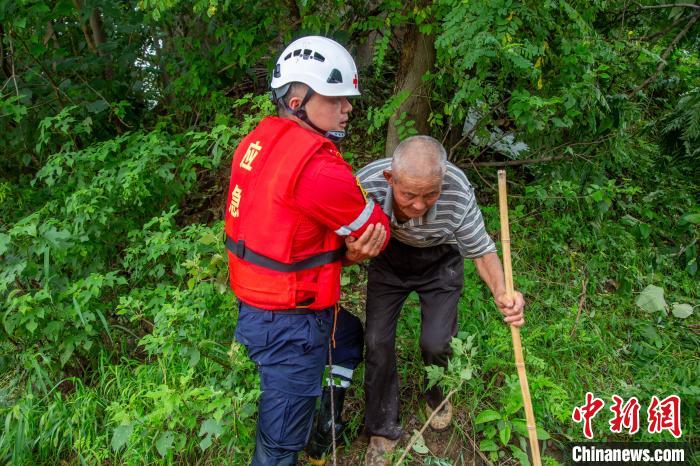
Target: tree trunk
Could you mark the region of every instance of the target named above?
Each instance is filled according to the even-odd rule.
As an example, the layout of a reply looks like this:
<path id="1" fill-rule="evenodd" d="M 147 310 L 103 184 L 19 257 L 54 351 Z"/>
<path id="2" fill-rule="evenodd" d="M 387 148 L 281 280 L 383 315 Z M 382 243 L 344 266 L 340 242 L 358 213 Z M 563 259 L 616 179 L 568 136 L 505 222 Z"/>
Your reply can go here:
<path id="1" fill-rule="evenodd" d="M 176 33 L 171 25 L 166 25 L 163 30 L 164 35 L 160 39 L 157 35 L 154 39 L 153 45 L 156 52 L 156 65 L 159 70 L 162 92 L 162 104 L 169 105 L 172 101 L 172 97 L 170 88 L 172 81 L 171 77 L 167 69 L 168 60 L 173 57 L 173 45 Z"/>
<path id="2" fill-rule="evenodd" d="M 89 22 L 97 53 L 100 57 L 104 55 L 104 51 L 101 47 L 106 41 L 106 35 L 102 18 L 101 12 L 98 8 L 94 8 L 90 15 Z M 108 53 L 105 57 L 106 59 L 104 74 L 105 78 L 109 81 L 114 77 L 114 70 L 111 61 L 111 57 Z"/>
<path id="3" fill-rule="evenodd" d="M 395 94 L 408 90 L 410 95 L 390 118 L 388 127 L 385 151 L 386 155 L 390 156 L 400 141 L 398 131 L 395 123 L 403 112 L 406 112 L 406 121 L 411 120 L 415 122 L 414 128 L 421 134 L 427 134 L 429 130 L 428 118 L 430 109 L 430 97 L 428 84 L 422 82 L 422 76 L 433 67 L 435 60 L 434 37 L 421 33 L 416 25 L 408 25 L 404 35 L 398 72 L 395 89 Z"/>
<path id="4" fill-rule="evenodd" d="M 93 40 L 96 46 L 98 51 L 99 51 L 100 46 L 104 44 L 106 40 L 106 35 L 104 31 L 103 23 L 101 18 L 101 14 L 99 9 L 95 7 L 91 13 L 89 20 L 90 25 L 92 32 Z"/>
<path id="5" fill-rule="evenodd" d="M 4 28 L 2 23 L 0 23 L 0 69 L 8 80 L 12 74 L 11 68 L 9 63 L 9 59 L 7 56 L 7 51 L 5 50 L 4 41 L 5 35 Z"/>
<path id="6" fill-rule="evenodd" d="M 47 23 L 46 31 L 43 40 L 44 45 L 47 46 L 50 41 L 55 52 L 59 47 L 58 41 L 54 30 L 52 21 L 50 19 Z M 55 73 L 57 69 L 56 59 L 54 58 L 52 61 L 51 70 Z"/>
<path id="7" fill-rule="evenodd" d="M 380 35 L 377 31 L 371 30 L 365 39 L 357 48 L 357 62 L 358 70 L 363 77 L 373 62 L 375 44 Z"/>
<path id="8" fill-rule="evenodd" d="M 79 0 L 73 0 L 73 3 L 79 14 L 80 26 L 87 44 L 88 48 L 93 52 L 97 54 L 98 52 L 96 48 L 95 44 L 88 30 L 87 26 L 83 20 L 83 15 L 82 6 Z"/>
<path id="9" fill-rule="evenodd" d="M 358 47 L 353 55 L 356 56 L 356 63 L 362 78 L 370 68 L 373 62 L 376 42 L 382 37 L 377 30 L 370 30 L 365 33 L 357 31 L 352 37 L 351 42 L 358 43 Z M 351 3 L 351 8 L 362 11 L 365 17 L 377 17 L 383 21 L 386 19 L 386 13 L 380 13 L 382 1 L 372 0 L 367 2 L 359 2 L 356 4 Z"/>
<path id="10" fill-rule="evenodd" d="M 301 19 L 302 15 L 296 0 L 287 0 L 283 3 L 285 3 L 288 9 L 289 13 L 289 21 L 291 24 L 300 25 L 301 23 Z"/>

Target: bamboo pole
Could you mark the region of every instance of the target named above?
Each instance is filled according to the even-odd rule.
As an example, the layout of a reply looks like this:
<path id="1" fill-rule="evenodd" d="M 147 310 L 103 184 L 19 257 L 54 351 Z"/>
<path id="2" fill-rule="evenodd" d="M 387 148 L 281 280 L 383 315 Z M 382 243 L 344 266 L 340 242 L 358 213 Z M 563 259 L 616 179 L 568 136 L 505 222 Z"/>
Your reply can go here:
<path id="1" fill-rule="evenodd" d="M 540 454 L 535 421 L 529 389 L 523 355 L 519 328 L 512 325 L 510 326 L 515 359 L 523 400 L 531 452 L 532 461 L 535 466 L 541 466 Z M 501 226 L 501 238 L 503 253 L 503 262 L 506 291 L 509 298 L 514 298 L 514 290 L 511 257 L 507 199 L 506 174 L 505 170 L 499 170 L 498 175 L 500 222 Z"/>

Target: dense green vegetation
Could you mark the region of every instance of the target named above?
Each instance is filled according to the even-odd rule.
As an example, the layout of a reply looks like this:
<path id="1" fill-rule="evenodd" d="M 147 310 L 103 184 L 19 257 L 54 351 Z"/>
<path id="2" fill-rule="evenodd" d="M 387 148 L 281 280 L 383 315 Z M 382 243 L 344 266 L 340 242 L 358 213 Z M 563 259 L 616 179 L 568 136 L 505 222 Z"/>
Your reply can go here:
<path id="1" fill-rule="evenodd" d="M 698 262 L 700 109 L 699 6 L 688 2 L 678 6 L 612 0 L 517 2 L 511 0 L 408 2 L 153 0 L 107 2 L 98 0 L 0 0 L 0 443 L 0 462 L 14 464 L 245 464 L 252 452 L 258 389 L 256 370 L 234 338 L 236 299 L 228 289 L 221 225 L 230 158 L 237 141 L 273 109 L 266 96 L 268 74 L 278 53 L 295 36 L 310 33 L 328 35 L 349 46 L 360 65 L 362 98 L 355 100 L 351 132 L 341 149 L 356 168 L 392 149 L 392 141 L 423 131 L 439 138 L 476 187 L 490 233 L 498 235 L 494 167 L 508 165 L 515 282 L 529 302 L 523 337 L 535 415 L 549 438 L 543 451 L 547 465 L 557 463 L 562 442 L 583 439 L 582 428 L 571 420 L 571 412 L 589 390 L 609 403 L 594 424 L 597 439 L 627 439 L 606 429 L 611 395 L 640 398 L 642 430 L 632 440 L 671 440 L 670 434 L 647 434 L 645 411 L 651 396 L 681 396 L 684 440 L 697 438 L 700 362 Z M 460 311 L 463 346 L 442 383 L 459 388 L 454 400 L 460 415 L 449 440 L 471 453 L 471 441 L 495 462 L 522 459 L 525 448 L 520 395 L 508 332 L 469 263 Z M 419 396 L 418 301 L 409 299 L 399 330 L 399 352 L 406 424 L 419 409 Z M 345 305 L 361 312 L 363 266 L 353 266 L 343 277 Z M 348 445 L 359 432 L 362 416 L 361 369 L 350 397 L 353 407 Z M 416 464 L 455 462 L 458 456 L 411 452 Z M 510 152 L 498 144 L 510 133 L 530 149 Z"/>

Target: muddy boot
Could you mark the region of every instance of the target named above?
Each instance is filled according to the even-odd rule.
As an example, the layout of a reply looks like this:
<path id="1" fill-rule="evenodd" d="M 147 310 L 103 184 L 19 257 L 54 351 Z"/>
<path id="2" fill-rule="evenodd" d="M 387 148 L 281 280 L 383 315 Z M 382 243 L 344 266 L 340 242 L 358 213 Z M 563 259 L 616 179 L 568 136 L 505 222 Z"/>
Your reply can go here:
<path id="1" fill-rule="evenodd" d="M 333 439 L 332 435 L 333 417 L 335 420 L 335 431 L 336 445 L 340 440 L 340 438 L 346 426 L 342 421 L 341 417 L 343 404 L 345 399 L 346 389 L 338 386 L 333 386 L 333 407 L 336 414 L 332 417 L 331 408 L 331 391 L 330 387 L 324 387 L 319 410 L 316 415 L 310 439 L 305 449 L 310 463 L 316 465 L 321 465 L 325 464 L 325 455 L 332 447 L 332 443 Z"/>
<path id="2" fill-rule="evenodd" d="M 441 432 L 446 430 L 449 428 L 452 418 L 452 413 L 453 409 L 449 400 L 438 413 L 436 413 L 429 424 L 432 429 L 437 432 Z M 432 414 L 434 410 L 426 403 L 426 416 L 429 418 Z"/>
<path id="3" fill-rule="evenodd" d="M 365 456 L 364 466 L 390 466 L 391 460 L 387 457 L 394 449 L 398 442 L 398 440 L 393 440 L 379 436 L 371 436 Z"/>

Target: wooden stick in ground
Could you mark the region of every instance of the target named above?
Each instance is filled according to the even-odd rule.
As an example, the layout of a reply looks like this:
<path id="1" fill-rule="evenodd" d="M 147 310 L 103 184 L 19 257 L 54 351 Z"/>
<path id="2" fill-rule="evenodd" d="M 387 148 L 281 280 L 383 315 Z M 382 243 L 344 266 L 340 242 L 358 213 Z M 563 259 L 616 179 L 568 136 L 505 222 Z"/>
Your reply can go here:
<path id="1" fill-rule="evenodd" d="M 515 359 L 523 400 L 526 417 L 526 421 L 531 450 L 532 463 L 536 466 L 541 466 L 541 462 L 535 421 L 529 389 L 522 350 L 519 328 L 511 325 L 511 334 L 513 343 Z M 505 170 L 498 170 L 500 220 L 501 226 L 501 238 L 503 253 L 503 262 L 506 290 L 508 297 L 512 299 L 514 295 L 514 291 L 511 258 L 507 200 L 506 175 Z"/>

